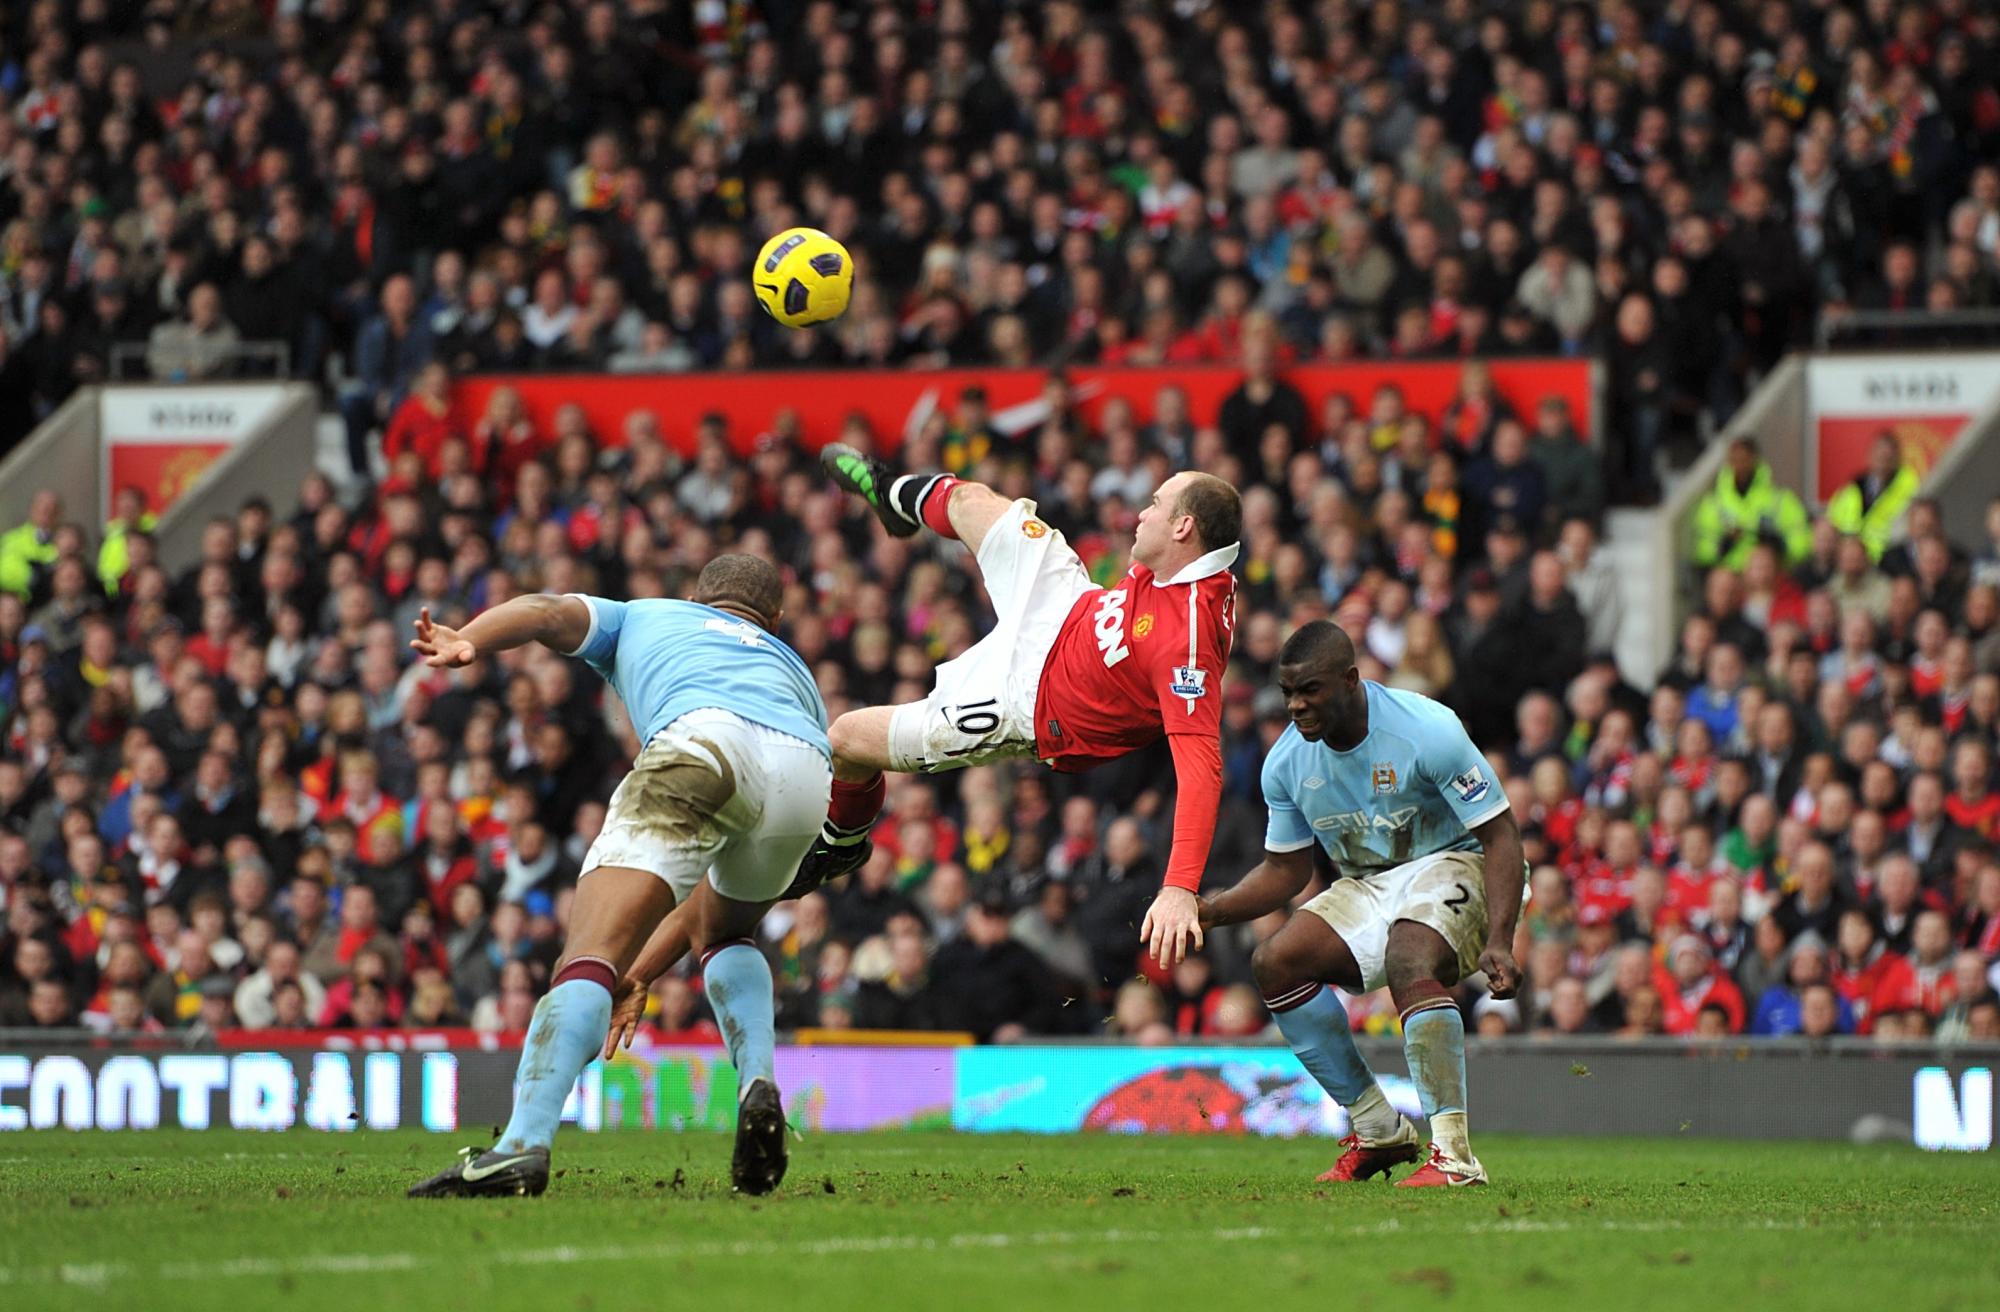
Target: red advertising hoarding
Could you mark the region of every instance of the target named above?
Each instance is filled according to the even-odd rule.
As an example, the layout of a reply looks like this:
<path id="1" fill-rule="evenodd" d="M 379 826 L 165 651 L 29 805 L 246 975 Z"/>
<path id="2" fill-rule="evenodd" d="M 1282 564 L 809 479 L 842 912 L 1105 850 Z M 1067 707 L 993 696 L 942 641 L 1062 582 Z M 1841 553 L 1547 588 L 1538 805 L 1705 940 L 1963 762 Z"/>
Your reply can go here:
<path id="1" fill-rule="evenodd" d="M 1897 441 L 1904 462 L 1925 475 L 1960 433 L 1971 416 L 1965 413 L 1891 415 L 1821 416 L 1817 419 L 1818 455 L 1818 477 L 1814 492 L 1822 503 L 1830 500 L 1840 487 L 1866 469 L 1869 450 L 1878 436 L 1887 433 Z"/>
<path id="2" fill-rule="evenodd" d="M 1911 352 L 1831 356 L 1812 359 L 1808 367 L 1808 401 L 1815 440 L 1809 447 L 1807 492 L 1823 504 L 1865 468 L 1869 447 L 1884 433 L 1896 440 L 1904 462 L 1922 474 L 1927 472 L 1962 433 L 1971 419 L 2000 397 L 2000 352 Z"/>
<path id="3" fill-rule="evenodd" d="M 108 521 L 119 489 L 137 487 L 145 495 L 147 510 L 163 516 L 219 459 L 271 418 L 285 393 L 278 384 L 226 384 L 211 386 L 109 386 L 102 389 L 99 401 L 101 517 Z"/>
<path id="4" fill-rule="evenodd" d="M 105 486 L 112 491 L 135 486 L 145 493 L 147 506 L 157 512 L 167 511 L 203 475 L 212 463 L 233 447 L 231 441 L 129 441 L 114 439 L 106 441 L 105 452 L 109 476 Z"/>
<path id="5" fill-rule="evenodd" d="M 601 442 L 622 443 L 625 420 L 634 410 L 652 410 L 670 441 L 691 452 L 694 424 L 708 412 L 726 417 L 732 439 L 746 454 L 782 409 L 797 412 L 806 442 L 815 447 L 833 439 L 849 416 L 861 415 L 885 447 L 894 447 L 934 410 L 952 411 L 963 388 L 982 384 L 995 414 L 1038 400 L 1049 372 L 995 368 L 933 371 L 774 371 L 732 374 L 646 375 L 537 375 L 469 377 L 456 385 L 457 410 L 468 425 L 483 415 L 494 389 L 507 385 L 520 393 L 531 420 L 546 430 L 559 406 L 578 403 Z M 1143 421 L 1150 419 L 1159 389 L 1174 384 L 1186 391 L 1195 423 L 1209 423 L 1244 376 L 1237 367 L 1216 365 L 1169 368 L 1076 367 L 1067 371 L 1073 394 L 1088 420 L 1113 396 L 1129 400 Z M 1378 388 L 1388 383 L 1402 387 L 1408 407 L 1436 420 L 1458 389 L 1464 365 L 1453 361 L 1343 365 L 1300 365 L 1285 372 L 1315 415 L 1327 396 L 1344 393 L 1364 414 Z M 1496 389 L 1525 420 L 1548 395 L 1565 399 L 1586 435 L 1596 429 L 1590 363 L 1577 360 L 1508 360 L 1489 362 Z"/>

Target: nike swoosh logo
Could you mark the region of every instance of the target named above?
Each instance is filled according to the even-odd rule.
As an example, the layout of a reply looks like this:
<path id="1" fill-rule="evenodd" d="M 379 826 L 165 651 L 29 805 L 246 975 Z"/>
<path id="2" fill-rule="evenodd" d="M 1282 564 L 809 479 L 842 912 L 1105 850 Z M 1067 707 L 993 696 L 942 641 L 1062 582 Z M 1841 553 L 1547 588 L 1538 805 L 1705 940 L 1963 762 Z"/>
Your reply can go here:
<path id="1" fill-rule="evenodd" d="M 528 1155 L 519 1155 L 506 1158 L 483 1167 L 469 1164 L 462 1170 L 462 1179 L 468 1183 L 477 1183 L 513 1165 L 530 1160 Z"/>

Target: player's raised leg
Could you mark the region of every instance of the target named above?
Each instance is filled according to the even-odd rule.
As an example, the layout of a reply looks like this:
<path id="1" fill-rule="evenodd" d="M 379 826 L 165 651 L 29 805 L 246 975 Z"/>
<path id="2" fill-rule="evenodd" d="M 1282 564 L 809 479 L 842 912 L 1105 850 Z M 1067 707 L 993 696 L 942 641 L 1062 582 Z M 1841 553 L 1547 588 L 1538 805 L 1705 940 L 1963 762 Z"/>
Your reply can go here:
<path id="1" fill-rule="evenodd" d="M 988 532 L 1013 503 L 985 485 L 941 473 L 899 473 L 885 462 L 844 444 L 834 443 L 822 450 L 822 466 L 837 485 L 867 502 L 892 536 L 910 537 L 926 526 L 946 538 L 956 538 L 976 553 Z"/>
<path id="2" fill-rule="evenodd" d="M 900 707 L 872 707 L 846 712 L 829 727 L 834 773 L 826 819 L 819 837 L 800 864 L 798 876 L 784 896 L 796 897 L 864 866 L 873 850 L 868 837 L 880 814 L 887 793 L 884 771 L 893 768 L 890 749 L 891 727 Z"/>
<path id="3" fill-rule="evenodd" d="M 1459 953 L 1436 929 L 1412 920 L 1397 920 L 1390 928 L 1384 965 L 1392 995 L 1402 1017 L 1407 1065 L 1420 1094 L 1432 1141 L 1428 1162 L 1397 1187 L 1461 1186 L 1485 1184 L 1488 1176 L 1471 1151 L 1468 1131 L 1463 1019 L 1450 989 L 1460 978 Z"/>
<path id="4" fill-rule="evenodd" d="M 1296 915 L 1252 954 L 1252 971 L 1267 1005 L 1297 1058 L 1328 1094 L 1349 1113 L 1352 1132 L 1341 1141 L 1346 1151 L 1320 1181 L 1349 1181 L 1366 1179 L 1417 1158 L 1420 1139 L 1414 1127 L 1391 1105 L 1353 1041 L 1344 1006 L 1331 984 L 1359 992 L 1363 975 L 1351 949 L 1327 921 L 1314 914 Z"/>
<path id="5" fill-rule="evenodd" d="M 620 867 L 599 867 L 579 884 L 565 950 L 549 990 L 536 1007 L 517 1072 L 513 1112 L 499 1140 L 487 1151 L 466 1150 L 455 1165 L 408 1190 L 411 1197 L 540 1195 L 548 1184 L 550 1148 L 565 1102 L 581 1073 L 603 1044 L 610 1023 L 615 985 L 656 923 L 672 909 L 675 898 L 668 884 L 652 872 Z"/>

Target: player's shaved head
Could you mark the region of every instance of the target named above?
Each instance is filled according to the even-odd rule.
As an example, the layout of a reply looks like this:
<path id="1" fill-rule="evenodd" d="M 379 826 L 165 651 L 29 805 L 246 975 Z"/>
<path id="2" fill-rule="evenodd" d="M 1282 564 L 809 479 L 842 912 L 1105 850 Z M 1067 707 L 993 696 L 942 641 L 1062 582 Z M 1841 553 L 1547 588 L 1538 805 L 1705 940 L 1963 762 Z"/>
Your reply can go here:
<path id="1" fill-rule="evenodd" d="M 711 606 L 724 606 L 749 612 L 768 628 L 775 629 L 782 610 L 783 580 L 775 567 L 761 558 L 745 554 L 724 554 L 709 562 L 697 579 L 691 600 Z"/>
<path id="2" fill-rule="evenodd" d="M 1189 472 L 1180 491 L 1174 514 L 1193 517 L 1204 549 L 1212 550 L 1240 541 L 1242 516 L 1240 495 L 1232 485 L 1215 475 L 1199 472 Z"/>
<path id="3" fill-rule="evenodd" d="M 1286 701 L 1287 713 L 1302 738 L 1330 744 L 1343 751 L 1355 746 L 1367 734 L 1367 700 L 1357 668 L 1355 647 L 1347 633 L 1331 621 L 1317 620 L 1303 626 L 1286 641 L 1279 655 L 1278 686 Z"/>
<path id="4" fill-rule="evenodd" d="M 1343 672 L 1356 663 L 1356 653 L 1351 638 L 1336 624 L 1327 620 L 1315 620 L 1306 624 L 1293 633 L 1283 646 L 1280 653 L 1280 663 L 1289 666 L 1329 667 L 1335 673 Z"/>

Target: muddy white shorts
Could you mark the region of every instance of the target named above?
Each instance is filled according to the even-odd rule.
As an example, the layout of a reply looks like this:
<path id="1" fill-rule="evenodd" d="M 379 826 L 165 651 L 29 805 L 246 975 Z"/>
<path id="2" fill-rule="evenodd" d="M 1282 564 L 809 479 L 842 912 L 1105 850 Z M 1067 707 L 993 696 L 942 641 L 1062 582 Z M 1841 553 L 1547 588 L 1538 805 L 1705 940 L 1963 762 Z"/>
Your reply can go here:
<path id="1" fill-rule="evenodd" d="M 719 709 L 701 709 L 679 717 L 652 738 L 612 795 L 602 831 L 585 856 L 583 874 L 606 865 L 644 870 L 666 881 L 683 903 L 704 874 L 723 896 L 746 903 L 773 900 L 792 883 L 802 859 L 825 820 L 831 785 L 831 763 L 815 745 Z"/>
<path id="2" fill-rule="evenodd" d="M 1414 921 L 1436 930 L 1458 955 L 1461 980 L 1478 971 L 1478 960 L 1486 945 L 1487 923 L 1482 854 L 1474 850 L 1437 853 L 1390 869 L 1363 876 L 1336 879 L 1329 888 L 1302 908 L 1324 920 L 1345 941 L 1361 971 L 1363 993 L 1384 987 L 1386 950 L 1390 927 L 1398 920 Z"/>
<path id="3" fill-rule="evenodd" d="M 977 553 L 978 566 L 996 611 L 995 628 L 961 656 L 937 668 L 935 688 L 925 701 L 899 708 L 890 726 L 891 768 L 903 772 L 936 772 L 1035 754 L 1035 712 L 1041 673 L 1067 616 L 1078 598 L 1098 587 L 1064 536 L 1038 517 L 1033 501 L 1016 500 L 987 533 Z"/>

